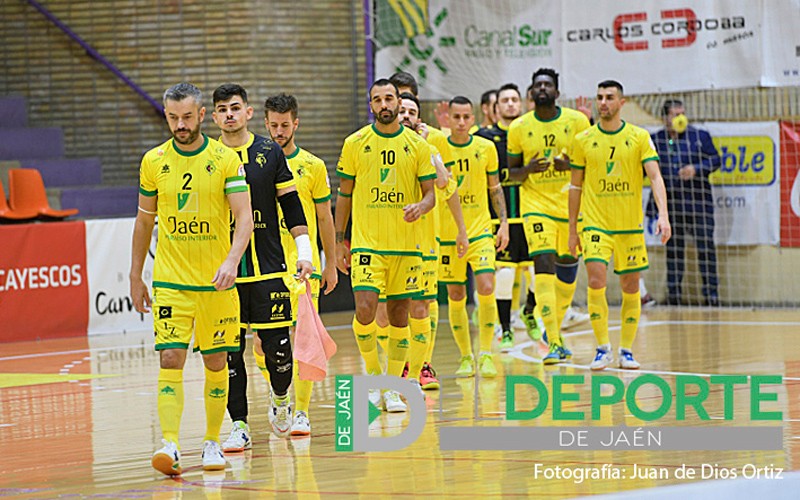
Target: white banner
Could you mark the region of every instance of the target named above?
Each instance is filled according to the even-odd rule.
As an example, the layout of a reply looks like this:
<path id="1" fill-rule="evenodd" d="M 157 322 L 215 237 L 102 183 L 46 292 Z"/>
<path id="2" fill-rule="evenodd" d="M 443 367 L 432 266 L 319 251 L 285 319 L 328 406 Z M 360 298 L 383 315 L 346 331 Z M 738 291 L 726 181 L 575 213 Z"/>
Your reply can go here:
<path id="1" fill-rule="evenodd" d="M 722 167 L 711 175 L 715 225 L 714 238 L 716 246 L 752 245 L 778 245 L 780 241 L 780 147 L 779 124 L 775 122 L 760 122 L 724 123 L 707 123 L 698 125 L 709 131 L 722 159 Z M 647 218 L 645 235 L 648 246 L 660 245 L 659 238 L 654 235 L 655 219 Z M 649 196 L 649 187 L 644 194 L 645 203 Z"/>
<path id="2" fill-rule="evenodd" d="M 448 100 L 459 93 L 477 101 L 483 92 L 506 83 L 517 83 L 523 96 L 533 73 L 539 66 L 560 68 L 561 57 L 559 45 L 561 10 L 560 3 L 540 0 L 497 0 L 489 2 L 467 2 L 456 0 L 429 0 L 430 32 L 406 41 L 403 45 L 384 48 L 377 51 L 375 59 L 375 78 L 387 78 L 399 69 L 413 74 L 420 85 L 420 98 L 428 100 Z"/>
<path id="3" fill-rule="evenodd" d="M 89 305 L 90 309 L 88 335 L 134 331 L 152 330 L 152 314 L 141 314 L 135 311 L 129 292 L 129 274 L 131 258 L 131 240 L 135 218 L 104 220 L 89 220 L 85 221 L 86 229 L 87 272 L 89 288 Z M 149 287 L 152 282 L 153 257 L 155 248 L 153 243 L 145 263 L 143 277 Z"/>
<path id="4" fill-rule="evenodd" d="M 765 86 L 787 86 L 800 85 L 800 0 L 764 0 L 763 4 L 764 40 L 763 74 L 761 83 Z"/>
<path id="5" fill-rule="evenodd" d="M 564 86 L 571 95 L 575 88 L 580 95 L 594 95 L 598 81 L 613 79 L 622 83 L 626 94 L 633 94 L 758 86 L 761 74 L 761 2 L 750 0 L 738 0 L 691 2 L 684 0 L 597 0 L 590 2 L 578 0 L 566 0 L 560 3 L 563 7 L 563 64 Z"/>
<path id="6" fill-rule="evenodd" d="M 564 97 L 593 96 L 599 81 L 609 79 L 621 81 L 627 94 L 674 92 L 709 89 L 752 87 L 760 85 L 795 85 L 800 83 L 800 29 L 800 0 L 709 0 L 701 2 L 682 0 L 567 0 L 560 2 L 537 0 L 500 0 L 492 2 L 467 2 L 455 0 L 429 0 L 430 30 L 397 46 L 378 48 L 375 57 L 375 78 L 387 77 L 399 69 L 415 75 L 420 85 L 420 97 L 427 100 L 448 99 L 459 93 L 475 99 L 483 92 L 509 82 L 518 84 L 523 92 L 530 82 L 531 75 L 538 67 L 552 67 L 562 75 L 561 92 Z"/>

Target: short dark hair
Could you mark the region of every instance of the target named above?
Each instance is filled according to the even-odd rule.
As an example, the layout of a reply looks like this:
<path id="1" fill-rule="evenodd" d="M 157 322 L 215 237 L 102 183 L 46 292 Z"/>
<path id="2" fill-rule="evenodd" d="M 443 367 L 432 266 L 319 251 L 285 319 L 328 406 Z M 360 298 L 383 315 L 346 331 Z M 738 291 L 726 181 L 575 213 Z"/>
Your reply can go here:
<path id="1" fill-rule="evenodd" d="M 418 112 L 421 111 L 420 103 L 417 97 L 412 94 L 408 92 L 404 92 L 398 97 L 402 100 L 410 100 L 414 102 L 416 104 Z"/>
<path id="2" fill-rule="evenodd" d="M 241 85 L 233 83 L 226 83 L 221 85 L 214 90 L 212 98 L 213 104 L 222 101 L 226 101 L 236 96 L 240 96 L 245 103 L 248 103 L 247 92 Z"/>
<path id="3" fill-rule="evenodd" d="M 661 113 L 663 117 L 667 116 L 672 108 L 677 107 L 683 107 L 684 105 L 683 101 L 676 99 L 668 99 L 664 102 Z"/>
<path id="4" fill-rule="evenodd" d="M 368 91 L 368 99 L 372 100 L 371 99 L 371 92 L 375 87 L 384 86 L 393 86 L 396 95 L 399 95 L 399 91 L 397 85 L 389 79 L 382 78 L 375 81 L 370 87 Z"/>
<path id="5" fill-rule="evenodd" d="M 451 106 L 455 104 L 462 105 L 466 104 L 472 106 L 472 102 L 466 97 L 461 95 L 453 97 L 449 102 L 450 107 Z"/>
<path id="6" fill-rule="evenodd" d="M 486 105 L 490 103 L 492 94 L 497 94 L 497 90 L 495 89 L 491 89 L 486 91 L 481 95 L 480 102 L 481 105 Z"/>
<path id="7" fill-rule="evenodd" d="M 553 80 L 556 90 L 560 89 L 559 88 L 559 75 L 554 69 L 550 68 L 538 68 L 532 75 L 531 80 L 532 84 L 538 76 L 549 76 Z"/>
<path id="8" fill-rule="evenodd" d="M 598 83 L 598 88 L 617 88 L 621 96 L 624 93 L 622 84 L 615 80 L 605 80 Z"/>
<path id="9" fill-rule="evenodd" d="M 281 93 L 267 98 L 264 104 L 265 118 L 268 118 L 269 112 L 278 113 L 282 113 L 291 112 L 292 119 L 296 119 L 298 114 L 298 100 L 292 95 L 288 95 L 284 93 Z"/>
<path id="10" fill-rule="evenodd" d="M 498 97 L 501 92 L 505 90 L 511 90 L 515 91 L 521 98 L 521 94 L 519 88 L 516 84 L 512 83 L 507 83 L 503 85 L 497 90 Z"/>
<path id="11" fill-rule="evenodd" d="M 401 71 L 393 74 L 388 80 L 397 87 L 408 87 L 411 89 L 411 93 L 417 96 L 419 92 L 418 85 L 414 76 L 407 72 Z"/>
<path id="12" fill-rule="evenodd" d="M 534 90 L 534 86 L 532 82 L 527 88 L 526 91 L 526 98 L 530 97 L 533 90 Z"/>

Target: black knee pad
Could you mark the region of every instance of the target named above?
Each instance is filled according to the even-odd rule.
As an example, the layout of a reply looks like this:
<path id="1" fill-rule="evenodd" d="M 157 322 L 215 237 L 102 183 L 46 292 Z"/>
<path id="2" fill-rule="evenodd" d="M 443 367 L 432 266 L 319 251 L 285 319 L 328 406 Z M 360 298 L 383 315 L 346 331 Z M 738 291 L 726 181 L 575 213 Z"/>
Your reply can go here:
<path id="1" fill-rule="evenodd" d="M 262 344 L 262 349 L 265 355 L 267 366 L 273 365 L 278 373 L 280 373 L 290 370 L 293 362 L 292 349 L 288 326 L 283 328 L 264 330 L 259 330 L 258 334 Z"/>

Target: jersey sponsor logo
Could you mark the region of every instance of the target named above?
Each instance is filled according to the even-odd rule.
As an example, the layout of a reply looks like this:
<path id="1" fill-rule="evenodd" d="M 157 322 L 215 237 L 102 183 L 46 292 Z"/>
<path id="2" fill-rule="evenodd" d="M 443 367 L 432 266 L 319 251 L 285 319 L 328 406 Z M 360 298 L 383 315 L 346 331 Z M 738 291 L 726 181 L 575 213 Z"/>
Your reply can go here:
<path id="1" fill-rule="evenodd" d="M 210 235 L 210 222 L 203 220 L 197 220 L 194 217 L 189 221 L 178 220 L 174 215 L 167 218 L 167 229 L 169 233 L 168 237 L 174 237 L 177 235 L 191 235 L 195 236 L 200 235 L 208 235 L 205 239 L 216 239 L 216 235 Z"/>
<path id="2" fill-rule="evenodd" d="M 286 291 L 277 291 L 279 292 L 272 291 L 274 292 L 270 292 L 270 300 L 274 301 L 282 299 L 287 299 L 291 296 L 290 292 Z"/>
<path id="3" fill-rule="evenodd" d="M 225 317 L 220 319 L 218 323 L 220 325 L 234 324 L 238 324 L 239 322 L 239 317 L 237 316 L 231 316 L 229 317 Z"/>
<path id="4" fill-rule="evenodd" d="M 606 164 L 606 171 L 607 175 L 610 175 L 614 169 L 615 163 L 614 161 L 607 161 Z"/>
<path id="5" fill-rule="evenodd" d="M 205 168 L 206 172 L 210 175 L 212 175 L 217 169 L 216 165 L 212 162 L 212 163 L 207 164 Z"/>
<path id="6" fill-rule="evenodd" d="M 443 265 L 449 265 L 450 263 L 450 256 L 444 255 L 443 257 L 442 255 L 441 261 Z"/>
<path id="7" fill-rule="evenodd" d="M 197 193 L 193 192 L 189 192 L 185 193 L 177 193 L 177 197 L 178 211 L 183 212 L 195 213 L 199 211 L 199 197 Z"/>
<path id="8" fill-rule="evenodd" d="M 365 266 L 366 265 L 370 265 L 371 260 L 371 256 L 369 255 L 359 255 L 359 265 Z"/>
<path id="9" fill-rule="evenodd" d="M 591 242 L 600 242 L 600 236 L 595 234 L 596 235 L 591 235 L 591 239 L 590 237 Z"/>
<path id="10" fill-rule="evenodd" d="M 544 231 L 543 224 L 541 223 L 536 223 L 533 225 L 533 229 L 535 233 L 543 232 Z"/>
<path id="11" fill-rule="evenodd" d="M 172 306 L 159 306 L 158 317 L 160 319 L 165 319 L 172 318 Z"/>
<path id="12" fill-rule="evenodd" d="M 225 343 L 225 332 L 221 330 L 220 331 L 216 331 L 213 335 L 212 345 L 221 345 Z"/>
<path id="13" fill-rule="evenodd" d="M 600 193 L 611 193 L 630 192 L 630 183 L 627 181 L 618 180 L 614 181 L 608 181 L 604 179 L 600 179 Z"/>
<path id="14" fill-rule="evenodd" d="M 388 185 L 396 185 L 397 180 L 396 169 L 392 167 L 380 167 L 380 180 L 381 184 Z"/>

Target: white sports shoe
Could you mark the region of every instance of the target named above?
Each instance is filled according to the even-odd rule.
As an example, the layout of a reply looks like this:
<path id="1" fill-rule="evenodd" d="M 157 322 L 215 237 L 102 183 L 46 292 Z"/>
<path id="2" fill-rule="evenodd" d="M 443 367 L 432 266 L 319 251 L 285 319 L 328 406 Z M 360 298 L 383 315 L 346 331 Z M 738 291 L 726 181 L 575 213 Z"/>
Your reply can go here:
<path id="1" fill-rule="evenodd" d="M 151 461 L 153 468 L 166 475 L 180 475 L 182 472 L 182 468 L 180 464 L 180 454 L 176 443 L 162 439 L 163 447 L 154 453 Z"/>
<path id="2" fill-rule="evenodd" d="M 419 381 L 416 379 L 409 379 L 409 383 L 410 381 L 417 389 L 423 400 L 424 401 L 426 397 L 424 392 Z"/>
<path id="3" fill-rule="evenodd" d="M 520 317 L 520 312 L 518 309 L 511 312 L 511 326 L 512 330 L 522 330 L 526 329 L 526 325 Z"/>
<path id="4" fill-rule="evenodd" d="M 249 433 L 249 428 L 248 424 L 242 421 L 235 421 L 233 424 L 229 437 L 222 445 L 223 451 L 227 453 L 234 452 L 242 452 L 246 449 L 250 449 L 252 445 L 251 439 Z"/>
<path id="5" fill-rule="evenodd" d="M 226 463 L 220 444 L 216 441 L 208 440 L 204 442 L 202 454 L 202 461 L 203 469 L 207 471 L 218 470 L 224 470 Z"/>
<path id="6" fill-rule="evenodd" d="M 383 393 L 383 398 L 384 410 L 391 413 L 399 412 L 403 412 L 407 411 L 407 406 L 402 400 L 398 392 L 393 390 L 388 390 Z"/>
<path id="7" fill-rule="evenodd" d="M 310 422 L 308 418 L 307 413 L 303 411 L 297 411 L 294 416 L 294 417 L 291 429 L 291 436 L 306 436 L 310 435 Z"/>
<path id="8" fill-rule="evenodd" d="M 603 370 L 609 366 L 613 360 L 611 353 L 611 349 L 610 345 L 607 344 L 597 347 L 596 351 L 596 355 L 594 359 L 590 365 L 591 370 Z"/>
<path id="9" fill-rule="evenodd" d="M 561 328 L 565 330 L 590 321 L 590 315 L 579 311 L 570 306 L 568 309 L 562 322 Z"/>
<path id="10" fill-rule="evenodd" d="M 288 395 L 281 404 L 276 405 L 274 395 L 270 400 L 269 419 L 272 426 L 273 432 L 277 437 L 284 438 L 290 435 L 292 424 L 292 409 Z"/>
<path id="11" fill-rule="evenodd" d="M 629 369 L 634 370 L 640 368 L 640 364 L 635 360 L 631 350 L 619 348 L 619 367 L 623 369 Z"/>
<path id="12" fill-rule="evenodd" d="M 368 395 L 369 402 L 375 406 L 380 409 L 382 404 L 382 397 L 380 389 L 370 389 Z"/>

